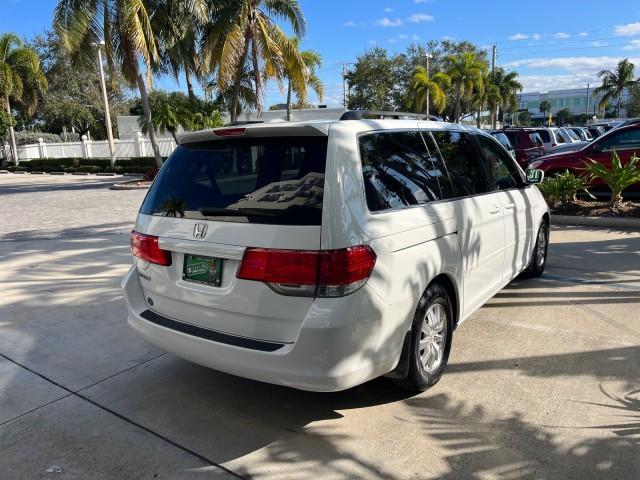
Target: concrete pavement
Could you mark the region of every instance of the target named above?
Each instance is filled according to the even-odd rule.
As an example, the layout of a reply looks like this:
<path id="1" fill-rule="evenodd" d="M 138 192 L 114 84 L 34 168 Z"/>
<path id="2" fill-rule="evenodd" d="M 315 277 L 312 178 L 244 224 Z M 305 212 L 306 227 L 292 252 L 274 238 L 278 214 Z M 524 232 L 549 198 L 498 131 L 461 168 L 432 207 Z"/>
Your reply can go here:
<path id="1" fill-rule="evenodd" d="M 439 385 L 420 395 L 408 395 L 383 378 L 337 394 L 313 394 L 241 379 L 200 367 L 159 351 L 134 335 L 125 324 L 119 281 L 130 264 L 128 234 L 144 191 L 113 192 L 104 188 L 114 179 L 50 178 L 0 177 L 0 197 L 4 206 L 0 234 L 0 478 L 278 478 L 358 478 L 533 479 L 636 478 L 640 466 L 640 233 L 565 227 L 552 230 L 549 271 L 540 280 L 515 280 L 455 332 L 449 368 Z"/>

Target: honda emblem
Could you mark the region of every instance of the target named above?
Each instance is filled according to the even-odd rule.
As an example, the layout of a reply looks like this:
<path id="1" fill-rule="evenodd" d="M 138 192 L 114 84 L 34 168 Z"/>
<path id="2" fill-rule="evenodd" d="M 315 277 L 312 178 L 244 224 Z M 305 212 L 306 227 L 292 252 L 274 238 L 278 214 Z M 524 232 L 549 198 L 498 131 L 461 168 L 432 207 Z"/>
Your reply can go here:
<path id="1" fill-rule="evenodd" d="M 194 238 L 199 239 L 204 239 L 205 236 L 207 231 L 207 224 L 201 223 L 196 223 L 194 227 L 193 234 Z"/>

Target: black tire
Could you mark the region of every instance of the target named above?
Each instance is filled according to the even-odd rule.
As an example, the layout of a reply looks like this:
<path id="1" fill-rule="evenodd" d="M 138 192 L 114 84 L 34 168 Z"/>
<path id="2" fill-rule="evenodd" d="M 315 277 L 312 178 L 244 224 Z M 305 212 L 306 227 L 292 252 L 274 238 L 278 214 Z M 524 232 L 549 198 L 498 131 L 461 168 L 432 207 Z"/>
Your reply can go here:
<path id="1" fill-rule="evenodd" d="M 549 235 L 549 224 L 547 220 L 543 219 L 536 238 L 536 243 L 529 264 L 523 273 L 524 277 L 538 277 L 542 275 L 546 267 Z M 541 248 L 541 242 L 544 243 Z"/>
<path id="2" fill-rule="evenodd" d="M 413 321 L 407 359 L 409 368 L 407 376 L 395 382 L 402 387 L 414 391 L 423 391 L 437 383 L 444 372 L 448 361 L 451 346 L 453 329 L 453 311 L 447 290 L 438 284 L 433 284 L 427 288 L 420 300 Z M 440 360 L 436 362 L 435 357 L 429 355 L 436 355 L 432 349 L 421 348 L 420 341 L 433 344 L 433 342 L 440 344 L 437 339 L 440 323 L 433 315 L 438 315 L 437 319 L 442 321 L 443 326 L 442 333 L 442 340 Z M 423 331 L 423 325 L 427 322 L 425 329 L 430 330 L 434 337 L 431 343 Z M 434 360 L 430 367 L 428 361 L 424 362 L 426 357 Z M 426 317 L 429 311 L 432 321 L 428 322 Z M 432 325 L 438 327 L 433 329 Z"/>

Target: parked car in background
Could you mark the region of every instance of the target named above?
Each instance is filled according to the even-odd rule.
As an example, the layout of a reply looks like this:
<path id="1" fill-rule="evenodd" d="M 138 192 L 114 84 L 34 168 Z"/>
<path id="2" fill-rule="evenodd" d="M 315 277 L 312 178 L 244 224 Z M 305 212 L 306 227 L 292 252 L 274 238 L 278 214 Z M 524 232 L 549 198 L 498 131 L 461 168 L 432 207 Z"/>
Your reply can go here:
<path id="1" fill-rule="evenodd" d="M 553 152 L 533 162 L 530 167 L 545 170 L 545 175 L 550 176 L 566 171 L 570 171 L 576 175 L 580 175 L 587 159 L 592 159 L 610 167 L 612 153 L 615 149 L 623 163 L 627 162 L 636 152 L 640 153 L 640 124 L 632 124 L 627 126 L 618 128 L 610 131 L 588 144 L 580 150 L 560 153 Z M 591 184 L 597 187 L 604 184 L 597 180 Z M 640 185 L 635 185 L 636 190 Z"/>
<path id="2" fill-rule="evenodd" d="M 568 128 L 577 134 L 579 138 L 583 141 L 588 142 L 592 141 L 594 137 L 592 135 L 586 127 L 570 127 Z"/>
<path id="3" fill-rule="evenodd" d="M 516 161 L 516 153 L 508 137 L 503 130 L 493 130 L 488 132 L 501 144 L 502 144 L 512 157 Z"/>
<path id="4" fill-rule="evenodd" d="M 516 160 L 521 167 L 526 170 L 530 162 L 539 157 L 545 154 L 545 149 L 544 144 L 537 132 L 529 129 L 514 127 L 503 129 L 503 131 L 508 138 L 515 152 Z"/>
<path id="5" fill-rule="evenodd" d="M 591 125 L 591 126 L 586 127 L 587 129 L 592 135 L 594 139 L 602 135 L 606 132 L 604 128 L 600 126 Z"/>
<path id="6" fill-rule="evenodd" d="M 560 127 L 559 129 L 568 143 L 577 143 L 582 142 L 582 141 L 578 135 L 570 128 L 566 127 Z"/>
<path id="7" fill-rule="evenodd" d="M 538 133 L 543 142 L 547 153 L 551 150 L 561 145 L 568 143 L 568 140 L 562 132 L 561 130 L 556 127 L 543 127 L 541 128 L 536 128 L 532 130 Z"/>
<path id="8" fill-rule="evenodd" d="M 392 119 L 358 120 L 359 112 L 349 112 L 348 119 L 228 127 L 186 134 L 160 170 L 141 207 L 131 238 L 134 263 L 122 282 L 129 323 L 135 331 L 164 350 L 203 365 L 242 377 L 313 391 L 341 391 L 386 374 L 410 390 L 423 390 L 439 381 L 447 365 L 454 329 L 513 279 L 525 271 L 531 276 L 541 275 L 546 264 L 550 211 L 535 184 L 542 180 L 542 171 L 523 172 L 495 138 L 477 129 L 450 123 Z"/>

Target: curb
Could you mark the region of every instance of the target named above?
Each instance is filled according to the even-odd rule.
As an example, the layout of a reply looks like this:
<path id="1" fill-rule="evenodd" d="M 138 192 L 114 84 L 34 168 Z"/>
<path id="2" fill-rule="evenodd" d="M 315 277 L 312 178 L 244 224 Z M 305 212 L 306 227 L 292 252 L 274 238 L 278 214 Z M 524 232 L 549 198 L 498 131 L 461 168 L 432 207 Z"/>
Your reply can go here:
<path id="1" fill-rule="evenodd" d="M 551 215 L 551 225 L 563 225 L 586 226 L 612 228 L 631 228 L 640 229 L 640 218 L 633 218 L 629 217 L 625 218 L 607 217 L 587 217 L 579 216 L 557 215 Z"/>
<path id="2" fill-rule="evenodd" d="M 112 190 L 145 190 L 149 188 L 149 185 L 144 186 L 142 185 L 130 185 L 116 184 L 109 187 Z"/>

